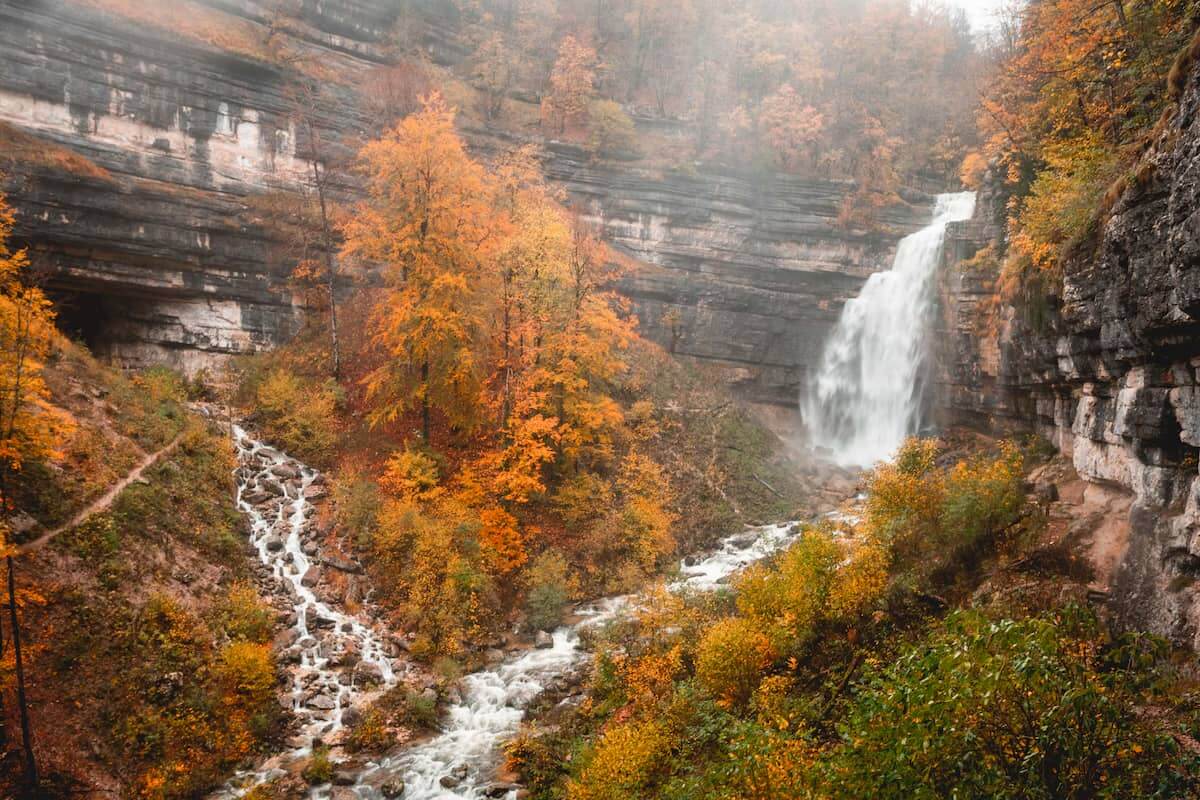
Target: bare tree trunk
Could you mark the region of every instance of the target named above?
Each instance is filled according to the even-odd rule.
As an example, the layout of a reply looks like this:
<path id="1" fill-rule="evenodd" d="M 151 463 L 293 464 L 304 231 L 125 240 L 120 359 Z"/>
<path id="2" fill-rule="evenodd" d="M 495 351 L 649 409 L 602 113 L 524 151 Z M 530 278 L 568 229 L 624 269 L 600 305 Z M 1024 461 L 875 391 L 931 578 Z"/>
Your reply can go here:
<path id="1" fill-rule="evenodd" d="M 308 123 L 311 153 L 311 164 L 314 176 L 314 183 L 318 196 L 321 218 L 324 256 L 326 264 L 327 289 L 329 298 L 331 351 L 331 375 L 336 379 L 340 377 L 340 351 L 338 329 L 335 266 L 332 250 L 332 238 L 329 224 L 325 191 L 324 178 L 320 170 L 315 130 L 310 119 Z"/>
<path id="2" fill-rule="evenodd" d="M 422 383 L 422 413 L 423 435 L 424 441 L 427 446 L 430 444 L 430 406 L 428 394 L 429 390 L 429 364 L 427 360 L 422 363 L 421 371 Z"/>
<path id="3" fill-rule="evenodd" d="M 34 754 L 26 693 L 19 624 L 16 606 L 15 591 L 14 560 L 10 554 L 6 559 L 8 571 L 8 596 L 10 611 L 10 621 L 16 669 L 18 701 L 25 759 L 25 779 L 30 789 L 35 789 L 39 783 L 37 768 Z"/>

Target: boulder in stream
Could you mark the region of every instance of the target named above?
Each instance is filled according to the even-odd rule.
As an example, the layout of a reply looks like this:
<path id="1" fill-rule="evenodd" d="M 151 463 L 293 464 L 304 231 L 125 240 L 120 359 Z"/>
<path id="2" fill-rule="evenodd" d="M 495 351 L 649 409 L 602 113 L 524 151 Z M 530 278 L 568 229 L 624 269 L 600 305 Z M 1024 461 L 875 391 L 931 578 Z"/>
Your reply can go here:
<path id="1" fill-rule="evenodd" d="M 402 779 L 396 778 L 387 781 L 380 786 L 380 792 L 385 799 L 389 800 L 395 800 L 403 796 L 406 788 L 405 782 Z"/>

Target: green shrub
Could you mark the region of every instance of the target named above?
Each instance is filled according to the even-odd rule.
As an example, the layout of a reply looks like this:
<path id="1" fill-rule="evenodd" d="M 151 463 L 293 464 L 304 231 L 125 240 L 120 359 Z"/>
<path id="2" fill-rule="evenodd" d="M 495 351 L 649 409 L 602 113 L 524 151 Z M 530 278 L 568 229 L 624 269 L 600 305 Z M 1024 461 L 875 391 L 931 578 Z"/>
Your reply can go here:
<path id="1" fill-rule="evenodd" d="M 556 550 L 548 550 L 537 557 L 524 575 L 529 586 L 525 604 L 526 612 L 525 626 L 527 630 L 551 630 L 561 624 L 564 610 L 573 592 L 573 582 L 569 566 L 564 556 Z"/>
<path id="2" fill-rule="evenodd" d="M 1071 609 L 1063 614 L 1019 621 L 991 621 L 969 611 L 951 615 L 941 633 L 904 651 L 896 661 L 869 673 L 840 729 L 843 742 L 822 764 L 829 797 L 893 799 L 917 800 L 950 797 L 1026 798 L 1145 797 L 1180 797 L 1191 780 L 1179 764 L 1174 741 L 1139 724 L 1123 676 L 1101 675 L 1095 619 L 1086 613 Z"/>
<path id="3" fill-rule="evenodd" d="M 404 696 L 404 721 L 416 727 L 430 729 L 435 728 L 438 723 L 437 698 L 427 696 L 406 688 Z"/>
<path id="4" fill-rule="evenodd" d="M 310 785 L 326 784 L 332 781 L 334 770 L 328 747 L 319 747 L 314 750 L 308 762 L 302 771 L 301 776 Z"/>

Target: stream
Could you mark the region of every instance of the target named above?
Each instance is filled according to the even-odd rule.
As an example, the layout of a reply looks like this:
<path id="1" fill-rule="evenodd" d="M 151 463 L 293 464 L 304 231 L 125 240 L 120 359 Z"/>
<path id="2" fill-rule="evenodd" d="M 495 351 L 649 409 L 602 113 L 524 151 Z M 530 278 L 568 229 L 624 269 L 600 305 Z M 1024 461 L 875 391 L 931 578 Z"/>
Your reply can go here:
<path id="1" fill-rule="evenodd" d="M 286 774 L 286 766 L 311 754 L 314 742 L 328 741 L 343 728 L 343 713 L 410 675 L 410 667 L 384 633 L 374 628 L 366 615 L 350 615 L 318 600 L 311 587 L 321 560 L 314 529 L 314 500 L 325 493 L 325 479 L 317 471 L 256 440 L 236 425 L 233 430 L 239 465 L 236 471 L 238 508 L 251 520 L 250 543 L 273 576 L 277 593 L 286 597 L 293 610 L 288 638 L 292 642 L 279 654 L 291 685 L 291 707 L 299 722 L 299 733 L 289 740 L 289 749 L 238 775 L 212 797 L 216 800 L 241 797 L 253 787 Z M 501 745 L 516 733 L 530 703 L 590 657 L 579 641 L 582 630 L 618 616 L 637 598 L 622 595 L 575 608 L 577 622 L 554 630 L 549 645 L 510 656 L 503 662 L 463 677 L 443 715 L 440 734 L 386 757 L 337 774 L 334 785 L 316 786 L 309 791 L 311 800 L 378 800 L 402 797 L 408 800 L 515 798 L 517 787 L 495 781 L 502 758 Z M 723 539 L 709 555 L 684 559 L 674 589 L 715 590 L 730 574 L 785 547 L 797 534 L 799 526 L 790 523 L 750 529 Z"/>

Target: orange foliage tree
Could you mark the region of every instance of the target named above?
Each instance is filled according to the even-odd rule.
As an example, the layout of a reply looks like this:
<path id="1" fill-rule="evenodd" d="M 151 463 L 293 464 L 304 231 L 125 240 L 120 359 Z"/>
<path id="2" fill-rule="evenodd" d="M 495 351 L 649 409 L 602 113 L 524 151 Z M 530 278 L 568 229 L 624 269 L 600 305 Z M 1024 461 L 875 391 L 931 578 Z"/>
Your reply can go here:
<path id="1" fill-rule="evenodd" d="M 558 56 L 550 76 L 550 89 L 542 101 L 543 118 L 561 134 L 566 131 L 568 124 L 579 124 L 585 121 L 589 102 L 594 93 L 596 52 L 571 35 L 563 39 L 558 52 Z"/>
<path id="2" fill-rule="evenodd" d="M 367 378 L 368 395 L 375 403 L 374 420 L 394 421 L 415 402 L 421 406 L 425 440 L 429 439 L 431 409 L 436 408 L 459 428 L 474 427 L 482 375 L 477 356 L 481 321 L 473 311 L 485 302 L 489 286 L 489 260 L 499 232 L 491 200 L 496 186 L 485 170 L 468 156 L 454 128 L 454 113 L 436 92 L 426 98 L 423 110 L 404 119 L 380 139 L 364 146 L 359 158 L 367 177 L 368 198 L 345 225 L 346 253 L 383 264 L 387 293 L 373 313 L 374 344 L 388 356 Z"/>

